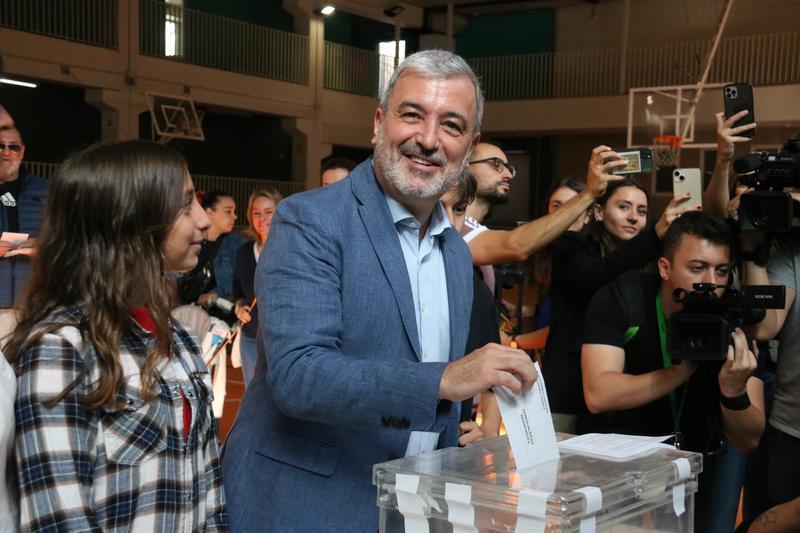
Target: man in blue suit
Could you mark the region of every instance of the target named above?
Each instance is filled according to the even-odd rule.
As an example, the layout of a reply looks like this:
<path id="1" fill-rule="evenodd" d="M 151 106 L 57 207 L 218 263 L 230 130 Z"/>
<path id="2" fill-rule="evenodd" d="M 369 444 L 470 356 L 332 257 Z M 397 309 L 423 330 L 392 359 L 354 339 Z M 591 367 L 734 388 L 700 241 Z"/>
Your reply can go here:
<path id="1" fill-rule="evenodd" d="M 448 223 L 438 197 L 456 183 L 478 138 L 483 103 L 478 82 L 468 65 L 459 57 L 444 51 L 425 51 L 408 57 L 397 69 L 374 117 L 374 158 L 361 163 L 343 182 L 290 197 L 279 205 L 256 275 L 256 291 L 260 310 L 259 361 L 224 451 L 223 472 L 232 531 L 375 533 L 379 515 L 371 475 L 373 464 L 457 444 L 458 431 L 458 402 L 499 383 L 517 392 L 531 388 L 536 374 L 526 353 L 498 345 L 488 345 L 464 357 L 472 293 L 472 271 L 468 247 Z"/>

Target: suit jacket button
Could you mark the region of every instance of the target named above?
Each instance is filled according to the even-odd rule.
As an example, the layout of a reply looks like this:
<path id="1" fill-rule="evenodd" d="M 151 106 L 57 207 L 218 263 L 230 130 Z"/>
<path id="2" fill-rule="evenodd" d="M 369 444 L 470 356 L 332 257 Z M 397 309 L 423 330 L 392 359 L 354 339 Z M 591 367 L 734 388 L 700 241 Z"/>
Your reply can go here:
<path id="1" fill-rule="evenodd" d="M 381 422 L 384 427 L 388 427 L 389 425 L 389 421 L 386 416 L 382 417 L 381 418 Z"/>
<path id="2" fill-rule="evenodd" d="M 405 417 L 401 419 L 401 427 L 404 428 L 409 428 L 410 426 L 410 421 L 406 418 Z"/>

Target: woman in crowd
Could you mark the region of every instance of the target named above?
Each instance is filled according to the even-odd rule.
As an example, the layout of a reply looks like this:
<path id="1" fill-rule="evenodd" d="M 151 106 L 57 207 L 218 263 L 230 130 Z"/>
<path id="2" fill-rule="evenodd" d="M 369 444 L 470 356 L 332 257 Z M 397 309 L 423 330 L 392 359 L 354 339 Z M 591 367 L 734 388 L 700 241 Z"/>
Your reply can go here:
<path id="1" fill-rule="evenodd" d="M 93 146 L 70 157 L 49 184 L 43 230 L 18 325 L 6 349 L 19 377 L 16 404 L 16 451 L 21 531 L 225 531 L 227 526 L 216 435 L 212 421 L 210 380 L 195 336 L 169 317 L 171 272 L 190 270 L 196 265 L 202 237 L 210 222 L 198 203 L 184 159 L 170 148 L 143 140 Z"/>
<path id="2" fill-rule="evenodd" d="M 661 245 L 660 240 L 671 222 L 679 213 L 679 204 L 688 201 L 690 196 L 677 197 L 671 201 L 654 227 L 645 230 L 649 198 L 645 190 L 633 178 L 623 178 L 609 183 L 605 193 L 596 203 L 594 213 L 595 221 L 586 226 L 582 233 L 567 231 L 551 245 L 552 261 L 552 275 L 550 323 L 542 370 L 547 384 L 550 406 L 557 431 L 572 433 L 582 430 L 577 426 L 578 416 L 586 413 L 580 367 L 581 341 L 585 311 L 595 291 L 626 271 L 640 268 L 657 259 Z M 605 146 L 594 148 L 588 171 L 610 173 L 615 167 L 624 166 L 624 162 L 612 161 L 618 155 Z"/>
<path id="3" fill-rule="evenodd" d="M 230 301 L 234 301 L 233 282 L 236 252 L 246 242 L 242 236 L 232 232 L 236 219 L 236 205 L 233 197 L 223 191 L 213 191 L 205 194 L 200 194 L 200 203 L 210 219 L 211 224 L 205 234 L 197 266 L 179 282 L 181 304 L 196 303 L 209 310 L 210 314 L 228 321 L 233 320 L 233 313 L 214 305 L 218 298 Z"/>
<path id="4" fill-rule="evenodd" d="M 275 209 L 282 198 L 279 192 L 272 190 L 260 190 L 251 194 L 248 201 L 247 216 L 249 225 L 247 234 L 252 242 L 246 242 L 237 250 L 233 287 L 236 317 L 243 324 L 240 339 L 240 353 L 245 386 L 249 383 L 253 376 L 256 359 L 256 339 L 258 324 L 254 287 L 255 268 L 261 251 L 266 243 Z"/>

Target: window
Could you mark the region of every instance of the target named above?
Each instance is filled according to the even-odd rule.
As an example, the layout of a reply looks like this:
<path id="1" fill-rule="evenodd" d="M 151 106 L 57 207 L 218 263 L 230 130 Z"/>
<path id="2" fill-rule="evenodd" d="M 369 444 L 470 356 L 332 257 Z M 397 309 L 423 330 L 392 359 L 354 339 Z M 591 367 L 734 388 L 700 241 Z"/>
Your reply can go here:
<path id="1" fill-rule="evenodd" d="M 406 43 L 405 40 L 399 40 L 399 46 L 396 47 L 396 41 L 381 42 L 378 44 L 379 62 L 379 95 L 382 95 L 395 69 L 395 52 L 399 52 L 397 59 L 398 63 L 405 58 Z"/>
<path id="2" fill-rule="evenodd" d="M 164 52 L 166 57 L 183 56 L 183 30 L 182 22 L 183 14 L 183 0 L 165 0 L 164 40 L 165 44 Z"/>

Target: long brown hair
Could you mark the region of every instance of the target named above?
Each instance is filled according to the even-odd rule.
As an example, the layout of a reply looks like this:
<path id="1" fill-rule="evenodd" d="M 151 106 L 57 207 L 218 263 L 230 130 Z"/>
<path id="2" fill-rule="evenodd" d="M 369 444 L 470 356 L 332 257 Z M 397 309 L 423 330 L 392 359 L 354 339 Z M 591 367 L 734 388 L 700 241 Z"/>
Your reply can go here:
<path id="1" fill-rule="evenodd" d="M 595 238 L 600 245 L 601 251 L 601 256 L 604 257 L 615 250 L 619 244 L 615 238 L 610 234 L 601 220 L 595 220 L 584 227 L 584 232 L 589 235 Z M 619 180 L 610 182 L 602 196 L 596 200 L 596 207 L 603 209 L 607 202 L 616 191 L 624 187 L 633 187 L 643 192 L 649 206 L 649 194 L 636 179 L 630 177 L 626 177 Z"/>
<path id="2" fill-rule="evenodd" d="M 20 321 L 7 346 L 9 360 L 14 361 L 42 336 L 68 325 L 77 327 L 83 338 L 96 351 L 100 377 L 90 392 L 79 399 L 90 409 L 113 405 L 124 376 L 119 359 L 120 338 L 131 329 L 130 309 L 135 306 L 145 306 L 156 323 L 155 343 L 146 356 L 140 372 L 145 397 L 152 398 L 156 378 L 155 368 L 161 359 L 169 356 L 171 335 L 169 325 L 168 281 L 165 274 L 162 250 L 165 239 L 181 208 L 183 187 L 189 175 L 182 156 L 171 148 L 145 141 L 127 141 L 118 143 L 94 145 L 69 157 L 56 176 L 50 179 L 43 226 L 32 266 L 32 274 L 21 306 Z M 75 323 L 44 322 L 50 314 L 65 307 L 77 310 Z M 88 372 L 82 374 L 52 401 L 58 401 L 75 388 Z"/>

